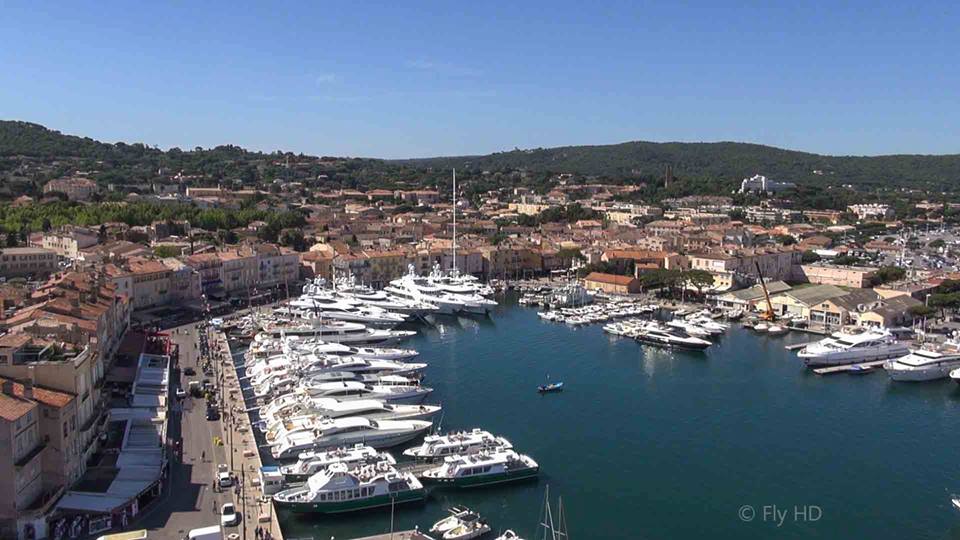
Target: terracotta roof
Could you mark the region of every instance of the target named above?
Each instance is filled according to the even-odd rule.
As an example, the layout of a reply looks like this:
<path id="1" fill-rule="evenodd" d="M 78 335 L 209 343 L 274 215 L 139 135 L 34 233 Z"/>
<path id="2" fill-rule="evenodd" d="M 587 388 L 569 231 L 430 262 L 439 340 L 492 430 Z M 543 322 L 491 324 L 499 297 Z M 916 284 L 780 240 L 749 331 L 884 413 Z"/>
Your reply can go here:
<path id="1" fill-rule="evenodd" d="M 32 400 L 51 407 L 60 408 L 69 404 L 75 397 L 73 394 L 59 391 L 37 386 L 33 386 L 32 396 Z M 22 400 L 26 400 L 25 393 L 26 390 L 24 384 L 10 379 L 0 378 L 0 385 L 9 380 L 13 381 L 13 394 L 18 398 Z"/>
<path id="2" fill-rule="evenodd" d="M 596 272 L 592 272 L 586 276 L 585 281 L 590 281 L 625 286 L 636 280 L 634 277 Z"/>
<path id="3" fill-rule="evenodd" d="M 32 402 L 9 396 L 5 394 L 0 394 L 0 417 L 8 421 L 15 421 L 25 415 L 36 405 Z"/>

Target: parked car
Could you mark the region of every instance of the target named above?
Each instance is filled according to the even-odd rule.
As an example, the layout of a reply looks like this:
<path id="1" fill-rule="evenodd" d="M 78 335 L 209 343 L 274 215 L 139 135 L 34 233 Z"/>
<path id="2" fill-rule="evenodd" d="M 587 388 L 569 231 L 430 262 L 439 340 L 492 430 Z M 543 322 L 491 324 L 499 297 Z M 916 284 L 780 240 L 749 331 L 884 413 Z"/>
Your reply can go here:
<path id="1" fill-rule="evenodd" d="M 217 478 L 219 487 L 223 488 L 227 488 L 233 486 L 233 478 L 229 471 L 228 465 L 224 464 L 219 464 L 217 468 Z"/>
<path id="2" fill-rule="evenodd" d="M 206 410 L 206 419 L 210 421 L 214 421 L 219 420 L 220 416 L 219 412 L 217 408 L 213 406 L 208 406 Z"/>
<path id="3" fill-rule="evenodd" d="M 176 393 L 176 398 L 178 399 L 182 399 L 186 397 L 187 396 L 187 392 L 182 388 L 177 388 Z"/>
<path id="4" fill-rule="evenodd" d="M 237 525 L 240 521 L 240 517 L 235 508 L 234 503 L 225 503 L 221 509 L 221 525 L 225 527 Z"/>
<path id="5" fill-rule="evenodd" d="M 196 373 L 195 369 L 191 367 L 188 367 L 184 369 L 183 373 L 188 376 L 192 376 L 196 375 Z"/>

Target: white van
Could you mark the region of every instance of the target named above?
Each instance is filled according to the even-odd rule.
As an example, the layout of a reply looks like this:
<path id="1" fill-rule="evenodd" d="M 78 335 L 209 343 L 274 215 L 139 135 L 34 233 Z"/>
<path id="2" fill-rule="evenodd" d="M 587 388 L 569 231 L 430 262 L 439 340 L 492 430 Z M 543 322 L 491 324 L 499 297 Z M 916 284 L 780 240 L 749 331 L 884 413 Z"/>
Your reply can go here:
<path id="1" fill-rule="evenodd" d="M 215 525 L 197 529 L 190 530 L 187 537 L 190 540 L 223 540 L 223 535 L 221 531 L 221 527 L 218 525 Z"/>

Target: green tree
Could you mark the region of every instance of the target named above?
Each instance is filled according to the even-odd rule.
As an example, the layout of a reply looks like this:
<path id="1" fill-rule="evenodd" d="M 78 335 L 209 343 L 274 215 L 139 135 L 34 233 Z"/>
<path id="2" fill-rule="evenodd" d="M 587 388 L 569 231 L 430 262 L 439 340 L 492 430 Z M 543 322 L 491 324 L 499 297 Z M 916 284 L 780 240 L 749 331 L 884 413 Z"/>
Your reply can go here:
<path id="1" fill-rule="evenodd" d="M 821 257 L 818 254 L 811 250 L 807 250 L 802 253 L 801 258 L 801 262 L 804 264 L 808 264 L 820 261 Z"/>
<path id="2" fill-rule="evenodd" d="M 714 285 L 714 276 L 709 272 L 702 270 L 690 270 L 682 273 L 682 277 L 687 284 L 696 288 L 700 296 L 702 296 L 705 289 Z"/>

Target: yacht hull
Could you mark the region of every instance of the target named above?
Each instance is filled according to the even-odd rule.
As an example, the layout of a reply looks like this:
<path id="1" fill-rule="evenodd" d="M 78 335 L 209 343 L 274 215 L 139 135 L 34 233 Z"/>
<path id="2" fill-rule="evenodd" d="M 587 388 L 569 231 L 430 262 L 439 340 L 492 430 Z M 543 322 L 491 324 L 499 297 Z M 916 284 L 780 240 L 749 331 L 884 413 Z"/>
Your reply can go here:
<path id="1" fill-rule="evenodd" d="M 424 500 L 426 496 L 426 491 L 423 487 L 419 489 L 404 491 L 392 495 L 387 494 L 361 499 L 344 501 L 322 502 L 293 502 L 274 499 L 274 503 L 279 510 L 297 513 L 331 514 L 352 512 L 387 507 L 396 504 L 418 502 Z"/>
<path id="2" fill-rule="evenodd" d="M 467 476 L 459 477 L 431 477 L 424 475 L 421 479 L 422 482 L 441 486 L 461 488 L 473 488 L 493 485 L 535 478 L 539 472 L 539 467 L 533 467 L 510 471 L 503 472 L 492 474 Z"/>

